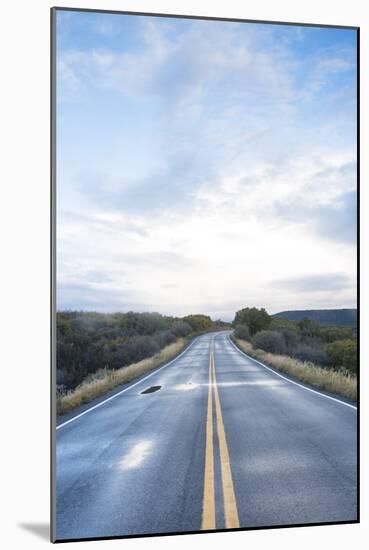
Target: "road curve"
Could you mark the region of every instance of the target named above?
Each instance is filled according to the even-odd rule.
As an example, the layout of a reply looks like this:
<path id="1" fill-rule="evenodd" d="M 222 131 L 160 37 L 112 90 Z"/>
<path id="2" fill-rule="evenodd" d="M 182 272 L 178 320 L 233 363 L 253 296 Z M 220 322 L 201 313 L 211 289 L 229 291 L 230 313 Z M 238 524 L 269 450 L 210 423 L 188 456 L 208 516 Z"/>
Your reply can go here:
<path id="1" fill-rule="evenodd" d="M 357 520 L 356 446 L 356 409 L 307 390 L 280 377 L 237 350 L 225 332 L 202 335 L 174 362 L 128 388 L 124 393 L 64 425 L 60 425 L 57 431 L 56 462 L 56 540 L 193 531 L 242 527 L 246 528 Z M 153 393 L 141 393 L 152 386 L 161 386 Z"/>

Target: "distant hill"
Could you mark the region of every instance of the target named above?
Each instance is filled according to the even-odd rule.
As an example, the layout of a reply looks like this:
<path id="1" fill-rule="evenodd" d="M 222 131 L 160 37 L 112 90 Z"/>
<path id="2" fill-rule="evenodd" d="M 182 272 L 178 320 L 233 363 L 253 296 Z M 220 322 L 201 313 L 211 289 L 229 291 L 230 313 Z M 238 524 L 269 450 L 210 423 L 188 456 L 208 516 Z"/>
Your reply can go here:
<path id="1" fill-rule="evenodd" d="M 320 309 L 318 310 L 306 310 L 284 311 L 273 315 L 273 317 L 277 317 L 285 319 L 299 321 L 306 317 L 316 321 L 323 325 L 342 326 L 357 326 L 357 309 Z"/>

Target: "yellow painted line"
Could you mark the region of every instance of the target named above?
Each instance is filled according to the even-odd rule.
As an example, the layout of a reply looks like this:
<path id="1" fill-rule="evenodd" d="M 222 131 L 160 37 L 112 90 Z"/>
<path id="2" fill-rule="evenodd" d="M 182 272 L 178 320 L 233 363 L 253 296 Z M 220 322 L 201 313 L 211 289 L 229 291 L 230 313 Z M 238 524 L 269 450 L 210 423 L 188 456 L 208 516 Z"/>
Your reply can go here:
<path id="1" fill-rule="evenodd" d="M 206 440 L 205 463 L 204 485 L 203 502 L 202 527 L 203 530 L 210 530 L 216 528 L 215 508 L 214 470 L 213 430 L 213 410 L 212 387 L 212 353 L 211 351 L 209 362 L 209 376 L 208 401 L 206 427 Z"/>
<path id="2" fill-rule="evenodd" d="M 214 387 L 214 394 L 218 436 L 221 464 L 221 468 L 223 492 L 224 508 L 226 528 L 237 528 L 240 526 L 232 476 L 230 460 L 227 442 L 225 432 L 220 401 L 216 381 L 215 368 L 214 353 L 212 348 L 211 355 L 211 361 L 213 373 Z"/>

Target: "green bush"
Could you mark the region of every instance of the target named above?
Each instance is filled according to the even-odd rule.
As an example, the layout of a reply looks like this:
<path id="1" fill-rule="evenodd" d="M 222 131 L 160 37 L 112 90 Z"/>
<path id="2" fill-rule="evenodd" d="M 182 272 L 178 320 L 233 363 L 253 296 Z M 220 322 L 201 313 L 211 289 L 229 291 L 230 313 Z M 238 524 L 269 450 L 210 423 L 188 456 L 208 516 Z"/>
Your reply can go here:
<path id="1" fill-rule="evenodd" d="M 327 345 L 326 347 L 326 351 L 331 365 L 335 367 L 343 367 L 353 373 L 356 373 L 357 369 L 357 344 L 356 340 L 350 339 L 346 339 L 344 340 L 340 340 Z"/>
<path id="2" fill-rule="evenodd" d="M 287 347 L 290 350 L 294 348 L 298 345 L 299 341 L 299 337 L 297 333 L 293 330 L 292 330 L 288 329 L 283 329 L 279 331 L 283 336 Z"/>
<path id="3" fill-rule="evenodd" d="M 193 326 L 181 319 L 162 315 L 158 313 L 137 313 L 133 312 L 106 314 L 94 312 L 72 311 L 57 312 L 57 384 L 67 390 L 71 390 L 81 383 L 87 376 L 94 374 L 97 370 L 106 368 L 112 370 L 138 362 L 157 353 L 161 349 L 172 343 L 179 337 L 183 337 L 194 331 L 199 332 L 213 327 L 210 317 L 200 315 L 190 316 Z"/>
<path id="4" fill-rule="evenodd" d="M 236 326 L 234 330 L 234 336 L 239 339 L 245 340 L 246 341 L 250 341 L 251 339 L 250 332 L 248 326 L 244 324 L 240 324 Z"/>
<path id="5" fill-rule="evenodd" d="M 191 326 L 187 323 L 183 321 L 175 321 L 171 327 L 171 331 L 177 336 L 180 337 L 184 337 L 188 335 L 191 331 Z"/>
<path id="6" fill-rule="evenodd" d="M 319 336 L 324 342 L 331 343 L 340 340 L 353 339 L 353 329 L 350 327 L 321 327 L 319 331 Z"/>
<path id="7" fill-rule="evenodd" d="M 300 330 L 297 322 L 295 321 L 290 320 L 276 317 L 273 317 L 270 324 L 269 328 L 270 330 L 274 330 L 281 331 L 288 330 L 296 334 L 300 334 Z"/>
<path id="8" fill-rule="evenodd" d="M 260 331 L 253 337 L 252 342 L 254 349 L 260 349 L 267 352 L 278 354 L 284 354 L 286 351 L 286 344 L 284 338 L 282 334 L 276 331 L 263 330 Z"/>
<path id="9" fill-rule="evenodd" d="M 177 338 L 175 334 L 170 330 L 164 330 L 158 332 L 153 335 L 153 339 L 158 343 L 160 349 L 174 342 Z"/>
<path id="10" fill-rule="evenodd" d="M 183 318 L 184 322 L 190 325 L 193 332 L 199 332 L 209 330 L 213 328 L 213 323 L 210 317 L 206 315 L 200 314 L 195 314 L 193 315 L 189 315 Z"/>
<path id="11" fill-rule="evenodd" d="M 268 329 L 271 323 L 272 319 L 268 314 L 264 308 L 260 309 L 254 308 L 245 308 L 236 312 L 235 318 L 233 323 L 236 327 L 238 324 L 247 325 L 249 329 L 251 336 L 255 335 L 259 331 Z"/>
<path id="12" fill-rule="evenodd" d="M 319 323 L 307 317 L 305 317 L 300 321 L 298 321 L 298 325 L 302 335 L 308 337 L 315 337 L 319 335 L 320 327 Z"/>
<path id="13" fill-rule="evenodd" d="M 320 347 L 303 343 L 300 343 L 293 348 L 288 354 L 297 359 L 304 362 L 309 362 L 318 365 L 326 365 L 328 361 L 328 357 L 324 350 Z"/>

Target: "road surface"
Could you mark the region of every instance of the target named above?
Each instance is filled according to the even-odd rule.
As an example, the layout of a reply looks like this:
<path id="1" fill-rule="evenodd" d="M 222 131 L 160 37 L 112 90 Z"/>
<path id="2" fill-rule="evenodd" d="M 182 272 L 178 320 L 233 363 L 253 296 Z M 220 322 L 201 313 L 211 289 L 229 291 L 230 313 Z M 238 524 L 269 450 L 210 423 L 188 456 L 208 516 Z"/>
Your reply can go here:
<path id="1" fill-rule="evenodd" d="M 236 349 L 230 340 L 227 332 L 202 335 L 175 361 L 131 386 L 118 396 L 59 425 L 57 431 L 57 518 L 56 539 L 66 539 L 180 532 L 242 527 L 246 528 L 357 520 L 356 453 L 356 408 L 294 384 L 262 366 Z M 147 389 L 158 387 L 155 392 L 141 393 Z"/>

